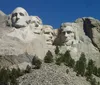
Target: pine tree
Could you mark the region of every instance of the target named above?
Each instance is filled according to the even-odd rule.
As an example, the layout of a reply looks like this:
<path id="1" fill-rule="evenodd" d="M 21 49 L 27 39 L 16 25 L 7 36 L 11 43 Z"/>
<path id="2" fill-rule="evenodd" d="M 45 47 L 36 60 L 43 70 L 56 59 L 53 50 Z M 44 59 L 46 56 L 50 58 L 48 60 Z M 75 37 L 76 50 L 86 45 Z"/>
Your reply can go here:
<path id="1" fill-rule="evenodd" d="M 69 73 L 69 69 L 67 69 L 66 71 L 67 75 Z"/>
<path id="2" fill-rule="evenodd" d="M 100 85 L 100 82 L 98 82 L 97 85 Z"/>
<path id="3" fill-rule="evenodd" d="M 28 64 L 25 71 L 25 73 L 30 73 L 31 72 L 31 68 Z"/>
<path id="4" fill-rule="evenodd" d="M 98 70 L 96 66 L 94 66 L 93 73 L 93 74 L 97 76 Z"/>
<path id="5" fill-rule="evenodd" d="M 98 68 L 97 73 L 98 77 L 100 77 L 100 68 Z"/>
<path id="6" fill-rule="evenodd" d="M 63 57 L 63 59 L 62 59 L 65 65 L 68 66 L 68 63 L 69 65 L 71 58 L 72 60 L 70 53 L 70 51 L 66 51 Z"/>
<path id="7" fill-rule="evenodd" d="M 73 59 L 71 59 L 68 65 L 69 67 L 74 68 L 75 64 L 75 60 Z"/>
<path id="8" fill-rule="evenodd" d="M 41 67 L 42 61 L 35 55 L 32 60 L 32 65 L 35 65 L 35 67 L 33 68 L 38 69 Z"/>
<path id="9" fill-rule="evenodd" d="M 7 84 L 8 83 L 10 79 L 9 74 L 9 70 L 4 68 L 3 67 L 0 71 L 0 83 L 3 84 Z"/>
<path id="10" fill-rule="evenodd" d="M 59 50 L 58 46 L 56 46 L 55 53 L 57 56 L 59 54 Z"/>
<path id="11" fill-rule="evenodd" d="M 53 56 L 51 52 L 52 51 L 48 51 L 46 54 L 46 56 L 44 58 L 44 62 L 47 63 L 52 63 L 53 61 Z"/>
<path id="12" fill-rule="evenodd" d="M 63 54 L 59 54 L 59 58 L 56 58 L 56 64 L 59 65 L 62 63 L 63 63 Z"/>
<path id="13" fill-rule="evenodd" d="M 81 55 L 79 59 L 76 63 L 75 68 L 76 73 L 77 71 L 77 75 L 81 74 L 79 75 L 84 76 L 86 67 L 86 61 L 85 54 L 83 53 L 81 53 Z"/>
<path id="14" fill-rule="evenodd" d="M 17 72 L 18 77 L 23 75 L 25 73 L 19 69 L 21 68 L 19 68 L 18 67 Z"/>
<path id="15" fill-rule="evenodd" d="M 95 68 L 94 62 L 91 58 L 88 63 L 86 74 L 86 76 L 91 76 L 93 74 L 94 66 Z"/>
<path id="16" fill-rule="evenodd" d="M 97 85 L 96 80 L 94 77 L 93 80 L 92 78 L 90 82 L 91 84 L 92 85 Z"/>
<path id="17" fill-rule="evenodd" d="M 21 72 L 19 68 L 17 69 L 13 68 L 10 75 L 10 78 L 11 82 L 10 80 L 11 85 L 18 85 L 17 80 L 16 79 L 20 76 L 21 76 L 22 73 Z"/>

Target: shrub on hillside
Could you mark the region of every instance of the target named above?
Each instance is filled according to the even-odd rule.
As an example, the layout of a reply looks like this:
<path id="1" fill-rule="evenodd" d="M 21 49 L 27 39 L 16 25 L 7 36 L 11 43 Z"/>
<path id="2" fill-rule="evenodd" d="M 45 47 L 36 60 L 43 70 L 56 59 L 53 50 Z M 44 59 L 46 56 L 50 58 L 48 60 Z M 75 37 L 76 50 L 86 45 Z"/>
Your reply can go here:
<path id="1" fill-rule="evenodd" d="M 98 76 L 97 73 L 98 73 L 98 69 L 95 65 L 94 67 L 93 72 L 94 75 Z"/>
<path id="2" fill-rule="evenodd" d="M 59 57 L 55 59 L 57 60 L 55 60 L 57 65 L 61 65 L 59 64 L 63 63 L 63 54 L 59 54 Z"/>
<path id="3" fill-rule="evenodd" d="M 51 52 L 52 51 L 48 51 L 46 54 L 46 56 L 44 58 L 44 62 L 47 63 L 52 63 L 53 61 L 53 56 Z"/>
<path id="4" fill-rule="evenodd" d="M 97 73 L 98 77 L 100 77 L 100 68 L 98 68 Z"/>
<path id="5" fill-rule="evenodd" d="M 97 85 L 96 79 L 94 78 L 93 77 L 90 81 L 91 85 Z"/>
<path id="6" fill-rule="evenodd" d="M 90 76 L 94 73 L 93 72 L 95 65 L 93 60 L 91 59 L 90 59 L 87 66 L 86 76 Z"/>
<path id="7" fill-rule="evenodd" d="M 63 57 L 63 61 L 66 66 L 68 66 L 68 64 L 69 64 L 71 59 L 72 59 L 69 51 L 66 51 Z"/>
<path id="8" fill-rule="evenodd" d="M 71 58 L 71 59 L 68 65 L 70 68 L 74 68 L 75 64 L 75 60 Z"/>
<path id="9" fill-rule="evenodd" d="M 55 53 L 57 56 L 59 54 L 59 50 L 58 46 L 56 46 Z"/>
<path id="10" fill-rule="evenodd" d="M 31 72 L 31 68 L 28 64 L 25 71 L 25 73 L 30 73 Z"/>
<path id="11" fill-rule="evenodd" d="M 16 82 L 16 77 L 17 79 L 20 75 L 19 76 L 20 73 L 18 69 L 14 69 L 10 70 L 7 68 L 2 68 L 0 71 L 0 85 L 8 85 L 8 83 L 11 85 L 18 85 L 17 80 Z"/>
<path id="12" fill-rule="evenodd" d="M 66 51 L 65 54 L 59 54 L 60 57 L 56 59 L 56 64 L 59 65 L 62 63 L 64 63 L 64 65 L 68 66 L 72 68 L 73 68 L 75 64 L 75 60 L 71 58 L 70 52 L 68 51 Z"/>
<path id="13" fill-rule="evenodd" d="M 32 60 L 32 65 L 35 65 L 35 67 L 33 68 L 38 69 L 41 67 L 42 61 L 35 55 Z"/>
<path id="14" fill-rule="evenodd" d="M 76 73 L 77 71 L 77 75 L 81 74 L 79 75 L 84 76 L 86 67 L 86 61 L 85 54 L 83 53 L 81 53 L 81 55 L 79 59 L 76 63 L 75 68 Z"/>

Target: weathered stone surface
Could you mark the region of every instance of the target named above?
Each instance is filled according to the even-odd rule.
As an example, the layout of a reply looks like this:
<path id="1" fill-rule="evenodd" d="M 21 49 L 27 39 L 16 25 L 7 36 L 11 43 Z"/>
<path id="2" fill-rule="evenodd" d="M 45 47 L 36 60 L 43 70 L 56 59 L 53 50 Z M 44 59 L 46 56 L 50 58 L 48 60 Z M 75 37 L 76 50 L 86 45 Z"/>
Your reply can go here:
<path id="1" fill-rule="evenodd" d="M 27 27 L 25 28 L 20 29 L 12 28 L 8 30 L 4 30 L 3 28 L 1 38 L 1 43 L 0 41 L 1 45 L 0 45 L 2 50 L 3 48 L 7 49 L 8 47 L 8 51 L 11 52 L 10 49 L 11 51 L 10 47 L 11 49 L 12 47 L 12 51 L 13 49 L 17 50 L 14 52 L 13 51 L 13 56 L 15 53 L 15 55 L 22 54 L 26 51 L 29 51 L 29 53 L 32 52 L 30 53 L 35 54 L 36 51 L 43 53 L 45 53 L 40 50 L 43 50 L 43 46 L 45 45 L 44 39 L 45 38 L 40 35 L 42 34 L 38 35 L 34 34 L 34 32 L 32 32 L 32 30 Z M 9 53 L 8 53 L 6 54 L 11 54 Z M 41 53 L 40 55 L 42 56 Z M 18 50 L 18 53 L 17 51 Z M 5 55 L 5 52 L 4 53 Z"/>
<path id="2" fill-rule="evenodd" d="M 61 53 L 65 53 L 68 49 L 70 51 L 71 55 L 71 57 L 77 61 L 79 58 L 81 53 L 84 52 L 85 56 L 86 56 L 87 60 L 92 59 L 95 61 L 96 61 L 96 65 L 100 66 L 99 63 L 100 65 L 100 59 L 99 54 L 100 56 L 99 50 L 93 45 L 91 40 L 84 32 L 83 28 L 81 26 L 84 24 L 80 21 L 82 20 L 79 20 L 79 23 L 64 23 L 62 24 L 60 29 L 59 30 L 57 38 L 58 38 L 56 42 L 55 40 L 56 44 L 55 42 L 54 44 L 58 45 Z"/>
<path id="3" fill-rule="evenodd" d="M 33 30 L 34 34 L 39 35 L 42 33 L 43 23 L 42 25 L 42 20 L 37 16 L 30 16 L 30 23 L 29 21 L 30 24 L 29 25 L 32 30 Z"/>
<path id="4" fill-rule="evenodd" d="M 12 12 L 11 17 L 12 26 L 16 28 L 26 27 L 29 21 L 29 17 L 27 16 L 29 16 L 27 12 L 24 8 L 20 7 L 18 7 Z"/>
<path id="5" fill-rule="evenodd" d="M 72 71 L 74 70 L 67 68 L 69 67 L 63 66 L 65 65 L 60 66 L 53 64 L 45 64 L 43 63 L 41 68 L 37 70 L 36 69 L 32 71 L 32 73 L 27 74 L 17 79 L 19 83 L 19 85 L 90 85 L 90 83 L 86 81 L 85 77 L 81 77 L 80 75 L 80 77 L 76 76 L 76 73 Z M 69 73 L 67 75 L 66 70 L 67 69 L 69 69 Z"/>
<path id="6" fill-rule="evenodd" d="M 6 14 L 0 10 L 0 16 L 5 16 Z"/>
<path id="7" fill-rule="evenodd" d="M 6 25 L 6 23 L 5 23 L 7 19 L 7 15 L 0 10 L 0 27 L 5 27 Z"/>
<path id="8" fill-rule="evenodd" d="M 10 55 L 13 57 L 9 57 L 7 61 L 5 58 L 2 62 L 8 62 L 7 66 L 8 65 L 9 67 L 9 65 L 21 63 L 25 61 L 28 62 L 32 62 L 30 61 L 34 55 L 36 55 L 41 59 L 43 60 L 48 50 L 50 50 L 54 53 L 55 46 L 52 46 L 53 41 L 51 44 L 51 46 L 48 46 L 47 42 L 46 44 L 46 39 L 43 32 L 44 29 L 43 28 L 42 20 L 37 16 L 29 16 L 25 9 L 21 8 L 22 7 L 17 7 L 12 13 L 8 15 L 6 19 L 4 21 L 6 22 L 2 22 L 6 25 L 5 26 L 1 26 L 0 29 L 0 55 L 1 55 L 5 56 L 6 54 L 6 57 Z M 18 56 L 21 55 L 21 56 L 25 54 L 26 52 L 30 55 L 33 55 L 31 56 L 24 56 L 19 58 Z M 12 62 L 8 61 L 12 58 L 12 61 L 14 58 L 14 61 Z M 4 65 L 6 64 L 2 63 L 0 64 L 6 66 Z M 16 21 L 18 17 L 18 22 L 16 22 Z M 52 30 L 53 32 L 53 28 L 52 26 Z M 28 23 L 27 21 L 28 19 Z M 48 29 L 47 27 L 46 29 Z M 22 16 L 23 15 L 25 16 Z M 15 57 L 16 56 L 18 57 Z"/>
<path id="9" fill-rule="evenodd" d="M 100 51 L 100 42 L 99 44 L 100 40 L 100 21 L 91 17 L 82 17 L 84 18 L 77 19 L 75 22 L 79 24 L 80 26 L 81 24 L 81 28 L 87 37 L 88 36 L 91 40 L 93 45 L 99 49 Z"/>
<path id="10" fill-rule="evenodd" d="M 100 54 L 98 48 L 99 50 L 99 37 L 100 39 L 99 32 L 99 26 L 100 22 L 91 17 L 87 18 L 86 17 L 82 18 L 76 20 L 75 23 L 62 23 L 60 29 L 54 29 L 53 31 L 53 27 L 49 25 L 43 25 L 42 20 L 37 16 L 29 16 L 29 15 L 26 11 L 26 10 L 20 7 L 18 7 L 11 13 L 13 14 L 8 15 L 8 23 L 7 23 L 5 18 L 3 23 L 6 23 L 7 26 L 5 28 L 4 26 L 0 28 L 0 51 L 1 49 L 0 54 L 3 55 L 17 55 L 23 54 L 26 52 L 31 55 L 36 55 L 41 59 L 43 59 L 47 51 L 50 50 L 54 55 L 55 45 L 54 47 L 56 41 L 56 45 L 60 45 L 60 52 L 63 53 L 67 50 L 70 50 L 70 52 L 72 56 L 75 60 L 78 60 L 80 56 L 81 53 L 84 52 L 86 56 L 87 59 L 91 59 L 91 58 L 97 62 L 99 64 L 100 57 L 99 56 Z M 20 26 L 20 29 L 15 29 L 19 27 L 14 26 L 14 21 L 15 19 L 15 22 L 18 17 L 20 21 L 21 22 L 19 26 Z M 22 16 L 20 14 L 21 12 L 24 16 Z M 16 15 L 16 16 L 13 15 L 17 14 Z M 4 14 L 3 16 L 5 16 Z M 23 25 L 24 23 L 24 27 Z M 56 36 L 56 40 L 55 38 Z M 53 42 L 54 40 L 54 44 Z M 54 45 L 52 45 L 53 43 Z M 70 32 L 72 33 L 69 33 Z M 50 34 L 47 34 L 48 33 Z"/>
<path id="11" fill-rule="evenodd" d="M 21 69 L 25 69 L 27 65 L 31 65 L 30 66 L 32 65 L 30 64 L 34 55 L 38 56 L 39 59 L 43 60 L 45 56 L 49 49 L 55 57 L 55 47 L 58 46 L 60 51 L 60 53 L 65 53 L 67 50 L 70 51 L 71 56 L 76 62 L 79 58 L 82 52 L 84 52 L 85 56 L 88 59 L 86 60 L 92 59 L 95 61 L 96 65 L 100 67 L 100 21 L 95 19 L 91 17 L 85 17 L 77 19 L 76 21 L 71 23 L 67 22 L 66 23 L 62 23 L 59 29 L 53 29 L 53 27 L 49 25 L 44 25 L 41 19 L 37 16 L 30 16 L 26 10 L 23 8 L 19 7 L 15 9 L 11 14 L 7 15 L 3 14 L 0 10 L 0 65 L 5 67 L 9 66 L 9 68 L 13 68 L 20 67 Z M 71 71 L 68 75 L 66 74 L 65 73 L 66 68 L 60 67 L 55 65 L 51 66 L 43 64 L 42 68 L 39 70 L 33 70 L 32 74 L 26 75 L 19 78 L 19 81 L 21 85 L 30 85 L 28 84 L 40 85 L 42 81 L 43 84 L 41 85 L 67 85 L 65 84 L 72 85 L 89 85 L 89 83 L 83 78 L 74 76 L 77 75 L 69 69 Z M 47 77 L 48 73 L 50 75 Z"/>
<path id="12" fill-rule="evenodd" d="M 48 25 L 43 25 L 43 29 L 42 29 L 44 37 L 45 37 L 45 41 L 47 44 L 48 45 L 52 45 L 52 44 L 54 40 L 54 31 L 52 26 Z"/>
<path id="13" fill-rule="evenodd" d="M 32 64 L 27 62 L 21 62 L 23 63 L 13 65 L 8 67 L 10 68 L 8 69 L 12 70 L 14 67 L 14 69 L 18 69 L 18 68 L 22 71 L 26 70 L 27 66 L 33 67 L 32 66 Z"/>

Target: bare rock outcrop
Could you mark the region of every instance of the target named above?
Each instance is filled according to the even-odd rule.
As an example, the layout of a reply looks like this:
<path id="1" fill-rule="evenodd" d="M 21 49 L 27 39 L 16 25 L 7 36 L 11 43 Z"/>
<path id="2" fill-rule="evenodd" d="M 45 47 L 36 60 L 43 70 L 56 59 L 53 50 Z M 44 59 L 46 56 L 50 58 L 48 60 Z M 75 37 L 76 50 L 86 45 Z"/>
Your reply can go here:
<path id="1" fill-rule="evenodd" d="M 58 66 L 54 64 L 47 64 L 43 63 L 41 68 L 36 70 L 35 68 L 35 70 L 33 69 L 34 70 L 30 73 L 18 78 L 17 81 L 18 79 L 19 85 L 89 85 L 91 84 L 87 81 L 86 81 L 85 77 L 80 77 L 82 76 L 78 77 L 77 77 L 75 72 L 72 71 L 74 70 L 67 68 L 69 67 L 63 66 L 65 65 L 59 66 Z M 67 75 L 66 70 L 67 69 L 69 69 L 69 73 Z"/>
<path id="2" fill-rule="evenodd" d="M 99 29 L 100 21 L 90 17 L 86 18 L 87 17 L 77 19 L 74 23 L 70 22 L 62 23 L 59 29 L 53 29 L 53 27 L 49 25 L 43 25 L 43 23 L 41 19 L 37 16 L 30 16 L 27 11 L 23 8 L 21 7 L 17 7 L 12 13 L 8 15 L 3 15 L 2 13 L 2 17 L 6 16 L 8 18 L 4 19 L 3 18 L 4 22 L 0 23 L 0 55 L 14 55 L 18 56 L 18 55 L 26 53 L 26 52 L 31 55 L 37 55 L 40 59 L 44 60 L 43 59 L 48 50 L 50 50 L 53 54 L 54 56 L 55 45 L 59 46 L 60 51 L 61 53 L 65 53 L 66 50 L 69 50 L 73 59 L 78 60 L 80 56 L 81 53 L 84 52 L 86 56 L 87 59 L 93 59 L 97 64 L 98 66 L 100 63 L 100 56 L 99 58 L 100 52 L 99 53 L 100 45 L 99 43 L 100 33 Z M 17 59 L 16 57 L 16 61 L 20 61 Z M 24 59 L 23 57 L 23 61 L 28 59 Z"/>
<path id="3" fill-rule="evenodd" d="M 32 59 L 34 56 L 38 56 L 39 59 L 43 60 L 47 52 L 50 50 L 54 57 L 55 57 L 55 49 L 57 45 L 61 53 L 63 53 L 63 54 L 67 51 L 69 51 L 71 55 L 72 58 L 76 61 L 78 60 L 82 52 L 83 53 L 84 53 L 87 60 L 91 59 L 95 61 L 95 63 L 99 68 L 100 66 L 100 21 L 91 17 L 85 17 L 77 19 L 75 22 L 68 22 L 62 23 L 59 29 L 52 29 L 54 28 L 50 25 L 44 25 L 41 19 L 37 16 L 30 16 L 27 11 L 23 8 L 21 7 L 17 7 L 11 14 L 7 15 L 0 11 L 0 65 L 3 67 L 16 68 L 18 67 L 25 70 L 25 69 L 27 65 L 31 66 Z M 47 64 L 43 63 L 42 67 L 40 69 L 36 70 L 33 69 L 33 72 L 29 74 L 27 74 L 19 78 L 18 79 L 20 85 L 91 85 L 82 77 L 77 77 L 75 72 L 68 68 L 70 70 L 69 74 L 66 74 L 66 67 L 62 65 L 61 67 L 51 64 Z"/>
<path id="4" fill-rule="evenodd" d="M 73 23 L 65 22 L 67 23 L 62 23 L 59 29 L 57 30 L 59 31 L 56 39 L 55 40 L 54 44 L 58 46 L 59 46 L 60 52 L 63 53 L 64 53 L 68 50 L 69 50 L 72 57 L 74 59 L 77 61 L 79 58 L 81 53 L 83 52 L 85 55 L 87 59 L 87 60 L 92 59 L 97 62 L 96 63 L 99 67 L 100 65 L 100 53 L 97 47 L 96 48 L 92 42 L 91 38 L 86 35 L 84 31 L 83 24 L 84 24 L 81 19 L 78 21 L 76 21 L 80 23 Z"/>
<path id="5" fill-rule="evenodd" d="M 2 55 L 2 57 L 1 61 L 4 62 L 8 62 L 8 64 L 1 63 L 1 65 L 9 66 L 9 65 L 21 63 L 25 61 L 28 62 L 32 62 L 29 60 L 32 60 L 32 57 L 36 55 L 37 56 L 41 59 L 43 60 L 44 57 L 47 51 L 50 50 L 54 51 L 52 45 L 53 41 L 51 44 L 51 46 L 50 46 L 46 43 L 47 38 L 51 39 L 52 42 L 53 37 L 54 36 L 50 37 L 52 33 L 53 34 L 53 26 L 52 28 L 52 32 L 51 34 L 51 28 L 49 26 L 47 27 L 48 28 L 44 27 L 41 19 L 37 16 L 29 16 L 28 12 L 23 8 L 21 7 L 17 7 L 12 13 L 8 15 L 6 19 L 5 18 L 3 23 L 0 24 L 5 24 L 5 26 L 0 26 L 0 55 Z M 45 28 L 50 32 L 50 34 L 46 34 L 45 36 L 44 31 Z M 27 53 L 33 56 L 28 56 L 28 59 L 27 56 L 22 56 L 27 54 L 24 53 Z M 3 60 L 4 56 L 8 57 L 8 60 L 4 59 Z M 13 61 L 12 62 L 8 61 L 12 58 Z M 48 30 L 49 27 L 50 30 Z M 10 56 L 12 57 L 9 57 Z"/>
<path id="6" fill-rule="evenodd" d="M 84 18 L 80 18 L 75 21 L 77 24 L 78 22 L 80 26 L 81 24 L 81 30 L 82 28 L 86 36 L 88 36 L 91 40 L 93 45 L 99 49 L 100 51 L 100 42 L 99 44 L 100 40 L 100 21 L 94 18 L 90 17 L 82 17 Z"/>

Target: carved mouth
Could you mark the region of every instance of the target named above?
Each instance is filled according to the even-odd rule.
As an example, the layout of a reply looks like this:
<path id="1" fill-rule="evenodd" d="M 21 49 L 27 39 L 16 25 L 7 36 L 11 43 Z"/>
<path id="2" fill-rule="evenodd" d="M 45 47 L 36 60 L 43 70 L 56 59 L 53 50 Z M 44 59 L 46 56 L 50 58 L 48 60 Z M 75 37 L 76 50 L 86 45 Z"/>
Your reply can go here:
<path id="1" fill-rule="evenodd" d="M 53 42 L 50 41 L 46 42 L 48 45 L 52 45 L 52 43 Z"/>
<path id="2" fill-rule="evenodd" d="M 66 38 L 65 41 L 66 42 L 70 41 L 71 39 L 70 38 Z"/>

